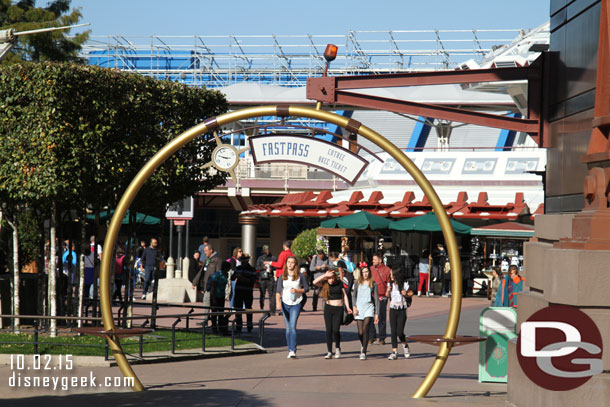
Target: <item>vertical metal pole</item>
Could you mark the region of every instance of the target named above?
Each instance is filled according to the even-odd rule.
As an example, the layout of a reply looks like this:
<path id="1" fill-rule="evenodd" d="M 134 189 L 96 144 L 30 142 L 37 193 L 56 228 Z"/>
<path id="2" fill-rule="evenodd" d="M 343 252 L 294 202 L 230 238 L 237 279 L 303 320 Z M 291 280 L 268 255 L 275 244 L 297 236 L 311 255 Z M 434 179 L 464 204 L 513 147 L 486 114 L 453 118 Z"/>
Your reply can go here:
<path id="1" fill-rule="evenodd" d="M 185 242 L 185 249 L 184 253 L 185 253 L 184 257 L 187 258 L 189 257 L 189 246 L 190 224 L 190 220 L 187 219 L 186 222 Z M 183 276 L 185 272 L 183 269 Z"/>
<path id="2" fill-rule="evenodd" d="M 206 338 L 205 333 L 206 323 L 204 318 L 204 321 L 202 325 L 202 351 L 205 352 L 206 348 Z"/>
<path id="3" fill-rule="evenodd" d="M 38 354 L 38 348 L 39 328 L 39 324 L 38 319 L 35 319 L 34 322 L 34 354 Z"/>
<path id="4" fill-rule="evenodd" d="M 172 256 L 173 250 L 173 220 L 170 220 L 169 233 L 169 248 L 168 257 L 174 257 Z"/>
<path id="5" fill-rule="evenodd" d="M 235 320 L 234 318 L 231 322 L 231 349 L 234 350 L 235 348 Z M 242 317 L 243 319 L 243 316 Z"/>
<path id="6" fill-rule="evenodd" d="M 176 230 L 178 237 L 178 241 L 176 261 L 176 269 L 182 270 L 182 241 L 183 227 L 182 225 L 178 225 L 176 226 Z"/>

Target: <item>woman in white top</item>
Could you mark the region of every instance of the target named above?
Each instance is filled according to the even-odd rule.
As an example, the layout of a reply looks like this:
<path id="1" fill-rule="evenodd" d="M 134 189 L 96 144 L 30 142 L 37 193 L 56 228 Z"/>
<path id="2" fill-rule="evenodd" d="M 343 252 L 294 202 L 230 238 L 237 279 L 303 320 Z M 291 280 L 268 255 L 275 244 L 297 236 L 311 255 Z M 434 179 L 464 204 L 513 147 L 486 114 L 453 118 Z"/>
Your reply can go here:
<path id="1" fill-rule="evenodd" d="M 309 291 L 307 277 L 299 272 L 297 265 L 297 259 L 292 256 L 287 258 L 282 276 L 279 277 L 277 282 L 276 297 L 277 310 L 282 312 L 286 328 L 286 338 L 289 349 L 288 358 L 296 358 L 296 341 L 297 337 L 296 328 L 297 321 L 301 311 L 304 294 Z"/>
<path id="2" fill-rule="evenodd" d="M 391 332 L 392 352 L 388 358 L 390 360 L 395 360 L 397 357 L 397 338 L 401 340 L 405 358 L 409 358 L 410 354 L 404 331 L 407 318 L 407 299 L 413 297 L 413 292 L 410 288 L 404 274 L 400 268 L 392 268 L 386 294 L 389 299 L 389 306 L 390 310 L 389 315 Z"/>

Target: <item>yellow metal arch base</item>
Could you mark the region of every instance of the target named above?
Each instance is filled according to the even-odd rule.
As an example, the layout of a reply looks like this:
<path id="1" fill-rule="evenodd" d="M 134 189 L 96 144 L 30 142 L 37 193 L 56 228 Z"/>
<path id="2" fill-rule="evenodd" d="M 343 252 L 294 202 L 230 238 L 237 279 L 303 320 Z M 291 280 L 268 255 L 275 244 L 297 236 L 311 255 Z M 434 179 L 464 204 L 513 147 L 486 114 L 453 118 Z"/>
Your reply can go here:
<path id="1" fill-rule="evenodd" d="M 347 118 L 326 111 L 294 106 L 281 106 L 282 115 L 315 119 L 347 128 L 374 143 L 392 156 L 413 177 L 428 199 L 440 223 L 448 250 L 452 277 L 452 293 L 449 317 L 444 335 L 448 339 L 455 338 L 461 309 L 462 289 L 461 268 L 458 249 L 454 233 L 444 208 L 438 196 L 430 183 L 420 170 L 401 150 L 384 137 L 364 125 L 354 128 L 354 122 Z M 114 247 L 122 220 L 132 202 L 146 181 L 165 160 L 193 139 L 216 128 L 236 121 L 263 116 L 278 116 L 278 105 L 248 108 L 224 114 L 193 127 L 178 136 L 160 150 L 139 172 L 134 178 L 123 195 L 112 218 L 104 243 L 107 248 Z M 100 275 L 100 293 L 102 317 L 105 329 L 109 331 L 115 328 L 111 307 L 110 279 L 113 250 L 104 250 Z M 424 398 L 438 377 L 449 355 L 451 347 L 446 341 L 441 347 L 429 372 L 413 396 L 415 398 Z M 141 392 L 144 388 L 125 357 L 118 338 L 110 338 L 109 345 L 124 376 L 134 378 L 134 390 Z"/>

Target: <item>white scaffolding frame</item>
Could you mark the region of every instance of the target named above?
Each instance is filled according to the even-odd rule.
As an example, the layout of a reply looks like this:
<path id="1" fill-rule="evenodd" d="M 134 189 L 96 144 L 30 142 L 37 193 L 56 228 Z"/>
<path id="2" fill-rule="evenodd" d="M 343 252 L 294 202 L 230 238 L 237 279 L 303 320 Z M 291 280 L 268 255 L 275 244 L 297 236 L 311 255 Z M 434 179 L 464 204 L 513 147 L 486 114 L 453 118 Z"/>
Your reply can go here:
<path id="1" fill-rule="evenodd" d="M 325 65 L 323 54 L 327 43 L 339 44 L 339 54 L 329 70 L 329 75 L 346 75 L 371 74 L 450 69 L 469 59 L 480 61 L 493 50 L 526 36 L 529 32 L 517 29 L 472 30 L 402 30 L 380 31 L 350 31 L 345 35 L 238 35 L 216 36 L 133 36 L 115 35 L 100 37 L 95 35 L 83 46 L 82 55 L 92 64 L 136 72 L 162 79 L 178 80 L 195 86 L 221 87 L 244 81 L 253 81 L 285 86 L 304 86 L 307 77 L 320 75 Z"/>

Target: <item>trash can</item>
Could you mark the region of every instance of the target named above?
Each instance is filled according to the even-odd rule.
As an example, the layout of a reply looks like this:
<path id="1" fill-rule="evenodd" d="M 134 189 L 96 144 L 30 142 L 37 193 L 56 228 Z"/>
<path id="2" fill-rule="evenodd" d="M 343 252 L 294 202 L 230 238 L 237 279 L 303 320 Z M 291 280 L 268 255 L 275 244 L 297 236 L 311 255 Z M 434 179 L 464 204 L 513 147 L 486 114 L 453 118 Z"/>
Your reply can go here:
<path id="1" fill-rule="evenodd" d="M 508 356 L 508 342 L 517 336 L 517 328 L 516 324 L 517 318 L 516 310 L 511 307 L 487 307 L 480 313 L 479 335 L 488 339 L 479 343 L 479 374 L 478 378 L 479 382 L 507 382 Z"/>

